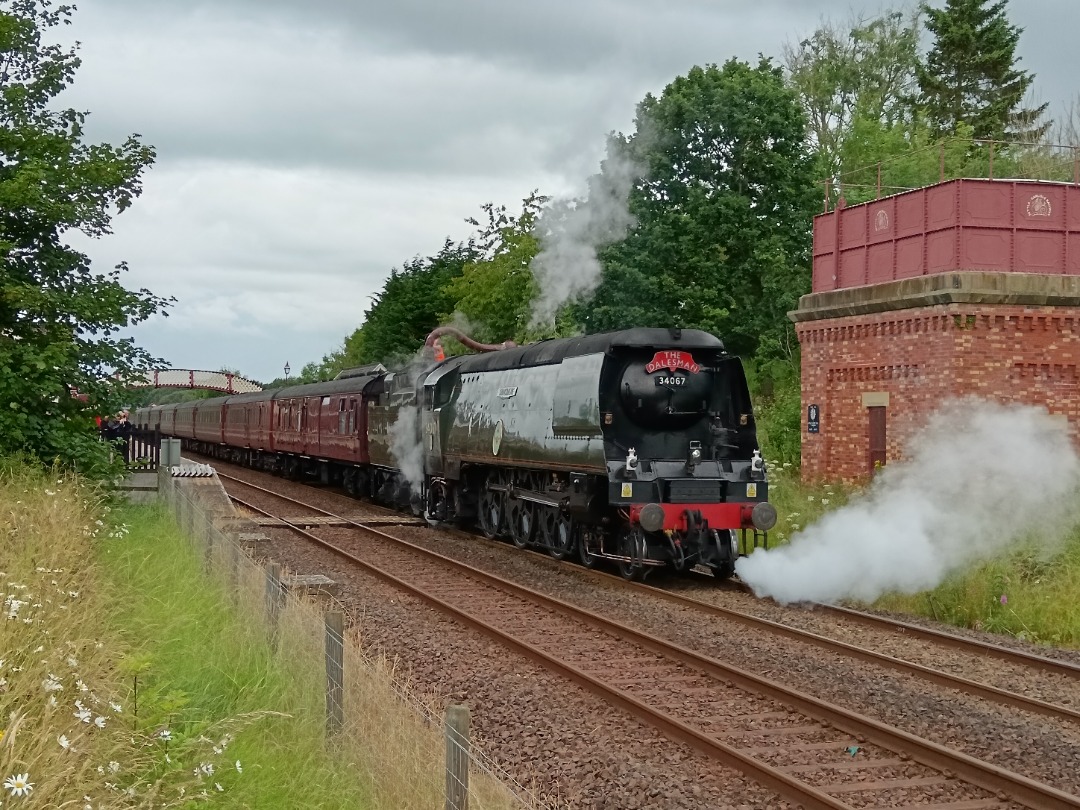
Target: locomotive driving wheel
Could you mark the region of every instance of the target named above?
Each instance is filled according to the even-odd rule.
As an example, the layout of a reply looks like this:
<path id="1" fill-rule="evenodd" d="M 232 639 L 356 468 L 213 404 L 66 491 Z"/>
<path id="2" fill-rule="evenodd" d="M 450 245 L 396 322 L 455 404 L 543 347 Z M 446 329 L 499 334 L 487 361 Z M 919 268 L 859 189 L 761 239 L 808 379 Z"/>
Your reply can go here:
<path id="1" fill-rule="evenodd" d="M 493 472 L 488 477 L 483 485 L 479 501 L 479 521 L 482 533 L 489 539 L 495 539 L 503 531 L 505 520 L 505 493 L 501 491 L 493 491 L 489 485 L 501 483 L 500 476 Z"/>
<path id="2" fill-rule="evenodd" d="M 523 549 L 533 545 L 536 529 L 536 511 L 535 504 L 523 500 L 517 499 L 512 502 L 509 512 L 510 516 L 510 534 L 513 544 L 517 547 Z"/>
<path id="3" fill-rule="evenodd" d="M 540 529 L 542 537 L 542 541 L 553 558 L 561 560 L 573 553 L 576 537 L 573 519 L 555 507 L 545 507 L 541 515 Z"/>

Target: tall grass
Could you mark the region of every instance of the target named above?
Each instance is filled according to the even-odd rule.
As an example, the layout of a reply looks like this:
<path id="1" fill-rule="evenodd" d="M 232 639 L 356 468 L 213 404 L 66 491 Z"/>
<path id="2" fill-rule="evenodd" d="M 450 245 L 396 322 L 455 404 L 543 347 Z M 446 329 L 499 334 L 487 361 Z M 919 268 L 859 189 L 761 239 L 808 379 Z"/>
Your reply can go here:
<path id="1" fill-rule="evenodd" d="M 1047 645 L 1080 648 L 1080 530 L 1074 530 L 1061 546 L 1048 552 L 1032 542 L 1022 544 L 1007 554 L 949 578 L 934 590 L 914 595 L 885 595 L 874 605 L 882 609 L 919 614 L 959 626 L 1011 635 L 1026 640 Z"/>
<path id="2" fill-rule="evenodd" d="M 769 482 L 769 499 L 777 509 L 777 525 L 769 534 L 770 546 L 786 544 L 795 533 L 818 520 L 828 512 L 844 505 L 858 489 L 840 482 L 820 482 L 810 485 L 801 483 L 798 463 L 767 459 Z"/>
<path id="3" fill-rule="evenodd" d="M 274 655 L 261 624 L 237 612 L 201 571 L 200 562 L 163 509 L 123 506 L 116 515 L 129 530 L 121 542 L 106 542 L 103 547 L 113 594 L 106 623 L 113 633 L 127 640 L 128 655 L 123 666 L 131 696 L 133 720 L 156 735 L 169 728 L 172 747 L 203 739 L 212 741 L 209 754 L 221 752 L 212 780 L 215 792 L 228 792 L 230 805 L 240 807 L 371 807 L 363 779 L 325 752 L 322 657 Z"/>
<path id="4" fill-rule="evenodd" d="M 189 565 L 173 556 L 176 546 L 160 516 L 143 517 L 134 509 L 118 521 L 104 498 L 69 476 L 48 474 L 14 463 L 0 468 L 0 533 L 0 580 L 5 597 L 0 632 L 0 729 L 0 777 L 5 779 L 8 807 L 166 807 L 202 798 L 227 807 L 367 806 L 365 793 L 347 772 L 320 761 L 321 743 L 298 718 L 279 713 L 299 706 L 284 680 L 236 629 L 215 599 L 196 597 Z"/>
<path id="5" fill-rule="evenodd" d="M 313 608 L 294 603 L 283 613 L 276 655 L 260 622 L 242 611 L 245 601 L 263 605 L 263 580 L 253 563 L 245 587 L 228 594 L 201 570 L 202 561 L 163 508 L 116 506 L 75 478 L 42 472 L 17 463 L 0 463 L 0 593 L 4 593 L 0 633 L 0 780 L 7 780 L 0 799 L 4 807 L 141 808 L 179 806 L 197 802 L 237 808 L 425 808 L 441 805 L 443 738 L 437 722 L 427 724 L 402 702 L 385 662 L 360 661 L 350 668 L 347 698 L 356 707 L 369 700 L 375 708 L 328 744 L 325 734 L 325 682 L 320 636 L 311 632 Z M 474 779 L 473 806 L 486 809 L 518 806 L 504 788 L 490 780 Z"/>

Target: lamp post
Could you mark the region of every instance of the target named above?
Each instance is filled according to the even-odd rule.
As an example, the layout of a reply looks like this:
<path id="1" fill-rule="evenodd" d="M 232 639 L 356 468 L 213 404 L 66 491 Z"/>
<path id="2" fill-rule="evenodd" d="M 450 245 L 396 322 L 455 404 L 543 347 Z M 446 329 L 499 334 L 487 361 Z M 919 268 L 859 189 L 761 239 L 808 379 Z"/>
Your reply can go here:
<path id="1" fill-rule="evenodd" d="M 290 366 L 287 360 L 284 366 L 285 381 L 288 382 L 290 371 Z"/>

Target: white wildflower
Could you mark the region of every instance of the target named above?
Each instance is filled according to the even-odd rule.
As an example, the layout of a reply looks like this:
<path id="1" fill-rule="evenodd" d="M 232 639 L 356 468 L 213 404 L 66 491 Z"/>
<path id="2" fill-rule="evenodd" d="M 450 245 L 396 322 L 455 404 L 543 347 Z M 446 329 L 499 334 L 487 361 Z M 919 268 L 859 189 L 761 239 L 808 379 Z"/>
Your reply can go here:
<path id="1" fill-rule="evenodd" d="M 4 783 L 4 787 L 9 790 L 12 796 L 22 797 L 27 795 L 33 790 L 33 783 L 29 782 L 29 773 L 23 773 L 21 774 L 15 774 L 7 778 Z"/>

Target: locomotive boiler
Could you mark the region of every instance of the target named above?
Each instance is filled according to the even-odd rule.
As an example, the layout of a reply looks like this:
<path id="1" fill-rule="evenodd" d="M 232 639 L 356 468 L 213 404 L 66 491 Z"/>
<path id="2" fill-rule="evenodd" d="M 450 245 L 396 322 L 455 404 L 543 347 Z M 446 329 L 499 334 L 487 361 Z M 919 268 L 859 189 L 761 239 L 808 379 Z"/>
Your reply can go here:
<path id="1" fill-rule="evenodd" d="M 334 381 L 141 410 L 136 414 L 138 423 L 181 437 L 189 448 L 290 476 L 340 485 L 350 494 L 406 506 L 436 522 L 475 524 L 487 537 L 504 537 L 518 546 L 543 549 L 557 558 L 574 557 L 590 568 L 607 559 L 627 578 L 639 578 L 660 567 L 683 571 L 702 565 L 722 579 L 733 573 L 740 537 L 753 532 L 756 541 L 775 524 L 776 511 L 768 502 L 767 470 L 758 450 L 753 412 L 741 363 L 716 337 L 697 330 L 636 328 L 610 333 L 544 341 L 524 346 L 474 347 L 499 350 L 435 360 L 431 354 L 398 371 L 369 366 Z"/>

